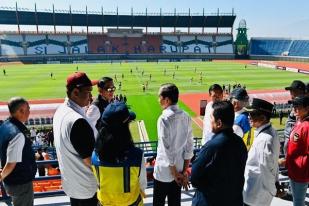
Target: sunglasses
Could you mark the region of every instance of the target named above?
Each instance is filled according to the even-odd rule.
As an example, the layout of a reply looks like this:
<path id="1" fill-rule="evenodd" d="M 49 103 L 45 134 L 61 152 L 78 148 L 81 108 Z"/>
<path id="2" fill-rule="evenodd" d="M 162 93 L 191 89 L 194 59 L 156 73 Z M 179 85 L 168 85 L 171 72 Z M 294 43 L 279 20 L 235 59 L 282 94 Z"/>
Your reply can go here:
<path id="1" fill-rule="evenodd" d="M 114 92 L 116 89 L 116 87 L 111 87 L 107 88 L 104 88 L 104 90 L 106 90 L 108 92 Z"/>

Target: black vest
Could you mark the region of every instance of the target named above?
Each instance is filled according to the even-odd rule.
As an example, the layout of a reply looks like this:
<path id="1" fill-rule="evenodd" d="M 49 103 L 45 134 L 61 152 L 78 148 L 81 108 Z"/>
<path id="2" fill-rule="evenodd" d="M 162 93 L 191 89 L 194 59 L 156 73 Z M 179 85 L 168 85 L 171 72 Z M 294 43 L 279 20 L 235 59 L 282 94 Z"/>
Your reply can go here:
<path id="1" fill-rule="evenodd" d="M 30 139 L 30 133 L 26 127 L 19 121 L 13 118 L 10 118 L 1 125 L 0 130 L 0 152 L 1 166 L 4 167 L 6 163 L 7 159 L 7 149 L 10 141 L 15 138 L 18 133 L 23 133 L 25 139 L 25 143 L 22 152 L 22 161 L 17 163 L 13 171 L 4 179 L 4 183 L 8 185 L 15 185 L 24 184 L 33 180 L 36 174 L 37 166 L 35 160 L 35 156 L 34 152 L 32 148 L 32 143 Z"/>
<path id="2" fill-rule="evenodd" d="M 100 130 L 103 126 L 102 124 L 101 117 L 106 107 L 108 106 L 109 102 L 104 99 L 103 99 L 101 95 L 97 95 L 99 96 L 91 103 L 94 105 L 98 107 L 100 112 L 100 119 L 97 120 L 96 127 L 99 132 Z"/>

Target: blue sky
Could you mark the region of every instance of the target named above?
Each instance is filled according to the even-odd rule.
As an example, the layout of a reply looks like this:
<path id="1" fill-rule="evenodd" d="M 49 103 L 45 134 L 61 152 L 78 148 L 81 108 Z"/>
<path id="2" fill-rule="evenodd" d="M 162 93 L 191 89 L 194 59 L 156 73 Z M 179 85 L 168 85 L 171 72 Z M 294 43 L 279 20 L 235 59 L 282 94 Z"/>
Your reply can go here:
<path id="1" fill-rule="evenodd" d="M 233 8 L 237 16 L 234 26 L 236 28 L 241 19 L 245 19 L 247 23 L 249 37 L 291 37 L 296 38 L 309 39 L 309 0 L 230 0 L 159 0 L 113 0 L 111 1 L 103 0 L 34 0 L 17 0 L 19 7 L 28 8 L 34 8 L 34 3 L 37 2 L 37 7 L 41 9 L 52 8 L 53 3 L 57 9 L 68 9 L 70 4 L 73 10 L 81 10 L 88 6 L 88 10 L 95 11 L 100 11 L 102 6 L 104 7 L 104 11 L 115 11 L 118 6 L 120 14 L 122 12 L 130 12 L 132 7 L 135 12 L 144 12 L 147 7 L 148 12 L 159 12 L 161 7 L 163 12 L 174 12 L 174 8 L 176 8 L 177 12 L 188 12 L 189 7 L 192 13 L 202 13 L 204 7 L 206 13 L 211 13 L 216 12 L 219 7 L 220 12 L 231 12 Z M 15 6 L 16 1 L 10 0 L 1 0 L 0 6 Z"/>

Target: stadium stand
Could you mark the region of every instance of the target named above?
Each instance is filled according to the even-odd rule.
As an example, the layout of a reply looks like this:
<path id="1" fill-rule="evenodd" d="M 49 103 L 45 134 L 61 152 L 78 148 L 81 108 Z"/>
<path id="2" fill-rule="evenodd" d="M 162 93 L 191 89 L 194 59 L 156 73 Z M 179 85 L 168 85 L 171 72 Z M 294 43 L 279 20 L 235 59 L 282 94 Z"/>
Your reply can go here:
<path id="1" fill-rule="evenodd" d="M 251 39 L 250 48 L 250 54 L 253 55 L 283 55 L 287 53 L 291 44 L 291 40 L 289 39 L 276 39 L 268 38 L 270 39 L 262 38 L 253 38 Z"/>
<path id="2" fill-rule="evenodd" d="M 301 56 L 308 57 L 309 55 L 309 40 L 294 40 L 289 50 L 289 56 Z"/>

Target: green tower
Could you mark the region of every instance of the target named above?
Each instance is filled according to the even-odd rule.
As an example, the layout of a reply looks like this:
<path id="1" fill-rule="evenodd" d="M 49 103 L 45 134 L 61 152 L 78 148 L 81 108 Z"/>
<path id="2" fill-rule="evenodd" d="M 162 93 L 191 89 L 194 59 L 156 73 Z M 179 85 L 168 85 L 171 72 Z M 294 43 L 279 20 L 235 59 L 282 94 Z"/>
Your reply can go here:
<path id="1" fill-rule="evenodd" d="M 246 21 L 243 19 L 242 19 L 239 24 L 239 28 L 236 30 L 238 31 L 237 36 L 235 43 L 235 51 L 236 57 L 240 58 L 244 58 L 248 57 L 248 48 L 249 44 L 247 36 L 247 30 L 248 30 L 246 26 Z"/>

